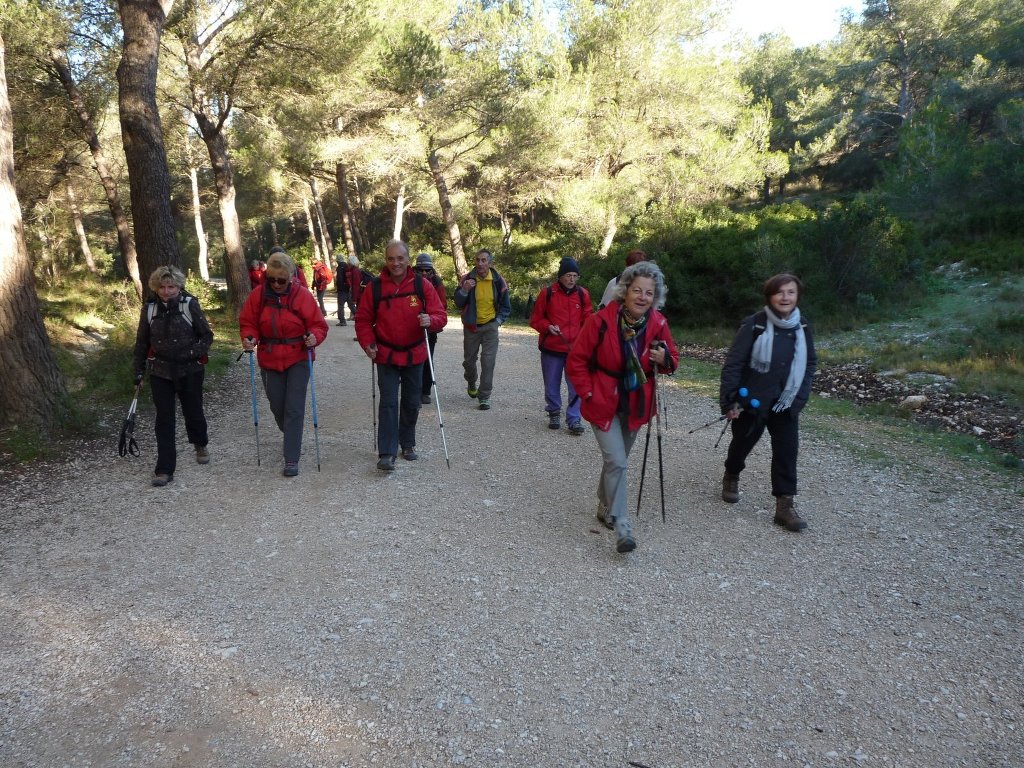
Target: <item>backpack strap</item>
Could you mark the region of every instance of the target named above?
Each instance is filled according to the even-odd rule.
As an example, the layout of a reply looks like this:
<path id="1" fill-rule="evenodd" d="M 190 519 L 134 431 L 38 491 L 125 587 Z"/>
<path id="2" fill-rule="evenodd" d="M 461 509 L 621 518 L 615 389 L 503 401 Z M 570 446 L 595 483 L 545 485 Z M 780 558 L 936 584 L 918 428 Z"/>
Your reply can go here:
<path id="1" fill-rule="evenodd" d="M 179 312 L 190 326 L 193 324 L 193 320 L 190 307 L 193 296 L 184 292 L 179 295 L 178 308 Z M 147 303 L 147 320 L 151 325 L 157 313 L 157 300 L 153 300 Z"/>

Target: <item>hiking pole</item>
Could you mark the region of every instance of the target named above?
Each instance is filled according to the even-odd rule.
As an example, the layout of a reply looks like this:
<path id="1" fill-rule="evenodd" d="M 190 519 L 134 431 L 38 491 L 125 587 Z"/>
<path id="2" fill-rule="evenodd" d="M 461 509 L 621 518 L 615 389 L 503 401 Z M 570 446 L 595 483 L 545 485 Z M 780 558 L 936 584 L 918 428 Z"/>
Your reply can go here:
<path id="1" fill-rule="evenodd" d="M 447 467 L 451 469 L 450 461 L 439 400 L 438 388 L 435 375 L 431 351 L 430 350 L 428 330 L 424 326 L 424 331 L 431 381 L 434 392 L 434 399 L 445 455 Z"/>
<path id="2" fill-rule="evenodd" d="M 318 422 L 313 357 L 312 347 L 307 347 L 307 357 L 309 366 L 312 410 L 312 418 L 314 431 L 318 472 L 321 472 L 321 466 L 320 447 L 318 433 Z"/>
<path id="3" fill-rule="evenodd" d="M 119 454 L 122 458 L 127 455 L 140 456 L 140 450 L 137 442 L 134 436 L 137 406 L 139 396 L 143 382 L 141 375 L 135 387 L 133 399 L 130 404 L 128 412 L 123 422 L 119 438 Z"/>
<path id="4" fill-rule="evenodd" d="M 664 524 L 666 517 L 663 462 L 662 443 L 661 421 L 658 398 L 657 378 L 658 376 L 658 365 L 653 363 L 654 377 L 654 383 L 652 396 L 654 400 L 654 410 L 656 426 L 656 432 L 658 452 L 659 478 L 660 495 L 662 519 Z"/>
<path id="5" fill-rule="evenodd" d="M 645 478 L 650 438 L 650 422 L 648 420 L 645 441 L 644 452 L 642 462 L 641 476 L 638 493 L 636 514 L 638 518 L 640 510 Z"/>
<path id="6" fill-rule="evenodd" d="M 250 371 L 251 391 L 252 408 L 255 434 L 256 443 L 257 463 L 259 467 L 261 463 L 258 422 L 258 411 L 256 390 L 255 367 L 255 356 L 253 350 L 248 350 Z"/>
<path id="7" fill-rule="evenodd" d="M 376 453 L 378 449 L 377 440 L 377 417 L 376 394 L 377 389 L 376 380 L 376 373 L 375 362 L 371 358 L 371 383 L 372 405 L 373 433 L 373 449 Z"/>
<path id="8" fill-rule="evenodd" d="M 725 433 L 732 422 L 728 420 L 723 427 L 716 442 L 712 450 L 717 449 Z M 755 398 L 750 398 L 747 404 L 756 411 L 760 405 L 759 399 Z M 746 387 L 742 387 L 737 391 L 740 398 L 748 398 L 749 392 Z M 741 402 L 735 402 L 729 411 L 741 408 Z M 727 418 L 727 414 L 720 417 L 723 419 Z"/>
<path id="9" fill-rule="evenodd" d="M 698 427 L 689 430 L 687 434 L 692 434 L 698 431 L 705 429 L 714 425 L 726 419 L 728 417 L 724 414 L 717 418 L 710 421 Z"/>

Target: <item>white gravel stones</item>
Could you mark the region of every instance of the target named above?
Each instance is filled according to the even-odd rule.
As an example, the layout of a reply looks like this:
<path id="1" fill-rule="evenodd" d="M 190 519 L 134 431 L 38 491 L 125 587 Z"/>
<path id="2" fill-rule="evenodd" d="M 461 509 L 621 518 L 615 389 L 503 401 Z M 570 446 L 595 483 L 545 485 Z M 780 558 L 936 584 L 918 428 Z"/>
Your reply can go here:
<path id="1" fill-rule="evenodd" d="M 320 353 L 317 384 L 323 472 L 312 461 L 312 433 L 298 479 L 282 478 L 274 461 L 281 438 L 261 428 L 264 467 L 255 467 L 246 371 L 239 367 L 209 399 L 214 461 L 205 467 L 182 461 L 172 487 L 148 488 L 153 452 L 150 406 L 140 413 L 141 460 L 118 459 L 115 438 L 79 447 L 67 462 L 24 468 L 2 479 L 6 504 L 0 523 L 0 762 L 4 766 L 317 766 L 677 766 L 982 766 L 1024 766 L 1024 740 L 1020 735 L 1024 543 L 1020 480 L 957 466 L 878 431 L 805 412 L 799 505 L 811 528 L 797 536 L 772 526 L 765 439 L 741 478 L 742 501 L 728 506 L 718 499 L 723 451 L 711 451 L 714 434 L 685 432 L 715 415 L 714 401 L 665 381 L 672 425 L 663 435 L 667 523 L 647 485 L 634 554 L 621 556 L 593 516 L 598 451 L 593 439 L 547 430 L 534 334 L 503 327 L 493 410 L 479 413 L 462 388 L 458 321 L 438 340 L 437 363 L 453 470 L 446 468 L 433 410 L 421 411 L 416 462 L 402 462 L 390 480 L 374 471 L 367 364 L 347 334 L 333 333 Z M 633 509 L 642 447 L 638 442 L 631 471 Z"/>

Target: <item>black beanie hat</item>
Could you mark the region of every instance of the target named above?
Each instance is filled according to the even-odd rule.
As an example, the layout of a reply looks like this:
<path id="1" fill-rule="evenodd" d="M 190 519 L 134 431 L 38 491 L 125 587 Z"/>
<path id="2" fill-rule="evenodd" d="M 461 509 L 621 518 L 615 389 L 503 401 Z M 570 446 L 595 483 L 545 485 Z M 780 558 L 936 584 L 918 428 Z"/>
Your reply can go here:
<path id="1" fill-rule="evenodd" d="M 573 273 L 580 274 L 580 270 L 576 261 L 570 257 L 565 257 L 561 259 L 558 274 L 559 278 L 568 273 Z"/>

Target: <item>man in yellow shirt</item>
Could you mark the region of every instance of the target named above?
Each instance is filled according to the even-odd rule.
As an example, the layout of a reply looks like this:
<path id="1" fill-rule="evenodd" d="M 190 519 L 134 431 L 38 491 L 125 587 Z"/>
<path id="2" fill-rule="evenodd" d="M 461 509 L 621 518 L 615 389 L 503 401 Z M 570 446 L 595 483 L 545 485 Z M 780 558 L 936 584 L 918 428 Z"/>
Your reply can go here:
<path id="1" fill-rule="evenodd" d="M 467 383 L 467 395 L 478 400 L 480 410 L 489 410 L 493 383 L 493 375 L 499 339 L 499 328 L 512 312 L 507 282 L 493 267 L 493 254 L 485 248 L 475 254 L 475 270 L 460 279 L 454 298 L 455 305 L 461 310 L 464 333 L 464 377 Z M 478 381 L 478 357 L 479 361 L 479 386 Z"/>

